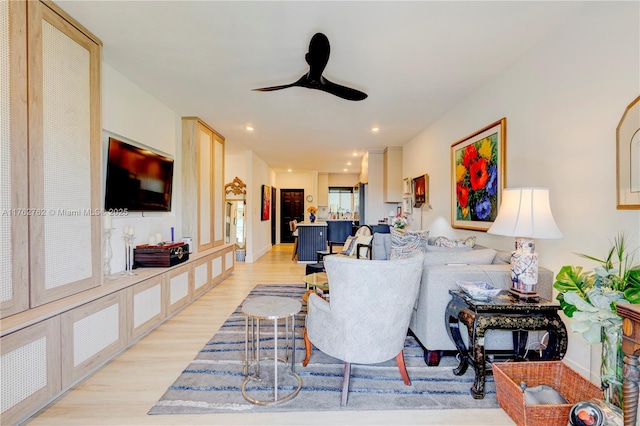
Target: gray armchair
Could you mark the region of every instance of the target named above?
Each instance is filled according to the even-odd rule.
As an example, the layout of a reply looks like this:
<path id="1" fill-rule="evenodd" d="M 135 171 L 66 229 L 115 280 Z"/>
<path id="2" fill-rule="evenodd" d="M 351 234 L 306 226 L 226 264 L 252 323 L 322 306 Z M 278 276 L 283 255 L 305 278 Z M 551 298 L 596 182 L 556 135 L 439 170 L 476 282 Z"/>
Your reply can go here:
<path id="1" fill-rule="evenodd" d="M 363 261 L 353 258 L 337 256 L 325 256 L 325 265 L 330 288 L 330 303 L 315 294 L 309 296 L 305 333 L 305 343 L 307 347 L 307 357 L 303 365 L 308 363 L 312 344 L 328 355 L 345 362 L 341 406 L 347 405 L 351 364 L 374 364 L 390 360 L 395 357 L 405 384 L 410 385 L 410 381 L 404 364 L 403 349 L 413 308 L 418 294 L 423 262 L 423 254 L 411 258 L 385 261 Z"/>

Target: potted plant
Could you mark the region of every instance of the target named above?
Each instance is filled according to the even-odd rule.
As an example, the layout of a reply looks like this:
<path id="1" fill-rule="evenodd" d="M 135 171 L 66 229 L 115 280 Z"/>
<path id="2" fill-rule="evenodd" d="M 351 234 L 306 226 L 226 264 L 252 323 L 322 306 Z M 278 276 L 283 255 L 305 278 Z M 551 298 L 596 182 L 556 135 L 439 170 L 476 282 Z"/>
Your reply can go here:
<path id="1" fill-rule="evenodd" d="M 402 229 L 406 228 L 409 224 L 409 219 L 406 215 L 402 214 L 398 214 L 393 218 L 390 225 L 398 229 Z"/>
<path id="2" fill-rule="evenodd" d="M 599 263 L 599 266 L 588 272 L 583 272 L 583 266 L 563 266 L 557 276 L 553 286 L 559 293 L 557 297 L 563 311 L 569 318 L 573 318 L 572 331 L 581 333 L 584 339 L 590 344 L 602 343 L 601 379 L 607 401 L 619 406 L 622 406 L 622 352 L 621 348 L 622 320 L 615 310 L 618 303 L 640 303 L 640 265 L 634 264 L 634 253 L 627 250 L 624 234 L 619 234 L 613 241 L 606 257 L 602 259 L 583 254 L 579 256 Z"/>

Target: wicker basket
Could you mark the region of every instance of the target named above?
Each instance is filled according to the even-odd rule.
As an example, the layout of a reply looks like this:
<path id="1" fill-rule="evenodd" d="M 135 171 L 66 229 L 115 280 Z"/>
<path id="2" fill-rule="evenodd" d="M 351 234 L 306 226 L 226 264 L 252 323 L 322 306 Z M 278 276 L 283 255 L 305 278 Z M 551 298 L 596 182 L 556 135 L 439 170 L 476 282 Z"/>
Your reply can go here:
<path id="1" fill-rule="evenodd" d="M 542 362 L 512 362 L 494 363 L 492 366 L 497 398 L 499 404 L 507 413 L 517 425 L 550 425 L 564 426 L 568 424 L 570 409 L 575 403 L 592 398 L 603 398 L 602 390 L 560 361 L 544 361 Z M 526 405 L 524 393 L 520 386 L 520 382 L 525 382 L 529 388 L 543 384 L 553 387 L 563 395 L 569 402 L 568 404 L 550 405 Z"/>

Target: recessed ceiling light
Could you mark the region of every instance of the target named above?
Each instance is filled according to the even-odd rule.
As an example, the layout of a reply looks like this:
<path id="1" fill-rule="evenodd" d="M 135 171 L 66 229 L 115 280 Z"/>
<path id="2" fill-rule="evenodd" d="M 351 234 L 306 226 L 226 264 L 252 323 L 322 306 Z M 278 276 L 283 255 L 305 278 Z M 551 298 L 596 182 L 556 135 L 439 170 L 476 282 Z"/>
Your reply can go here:
<path id="1" fill-rule="evenodd" d="M 350 162 L 345 163 L 349 166 L 353 164 Z"/>
<path id="2" fill-rule="evenodd" d="M 345 172 L 347 172 L 349 170 L 345 168 L 345 169 L 342 170 Z"/>
<path id="3" fill-rule="evenodd" d="M 292 172 L 292 168 L 291 170 L 290 168 L 286 171 L 291 172 Z"/>
<path id="4" fill-rule="evenodd" d="M 252 126 L 248 125 L 246 127 L 247 132 L 248 131 L 253 131 L 254 129 Z"/>
<path id="5" fill-rule="evenodd" d="M 379 127 L 372 127 L 371 130 L 371 132 L 375 133 L 379 132 L 380 128 L 379 130 Z"/>
<path id="6" fill-rule="evenodd" d="M 353 154 L 352 154 L 354 157 L 358 155 L 358 153 L 357 152 L 353 152 Z"/>

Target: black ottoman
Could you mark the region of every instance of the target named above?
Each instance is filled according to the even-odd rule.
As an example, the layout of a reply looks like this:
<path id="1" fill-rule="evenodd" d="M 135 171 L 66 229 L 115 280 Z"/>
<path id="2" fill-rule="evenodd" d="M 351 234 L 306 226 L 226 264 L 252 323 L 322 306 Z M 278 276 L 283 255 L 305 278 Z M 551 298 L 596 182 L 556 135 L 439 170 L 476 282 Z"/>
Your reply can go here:
<path id="1" fill-rule="evenodd" d="M 319 262 L 317 263 L 311 264 L 307 264 L 306 267 L 306 275 L 313 274 L 311 273 L 316 273 L 325 272 L 324 264 L 323 262 Z"/>

